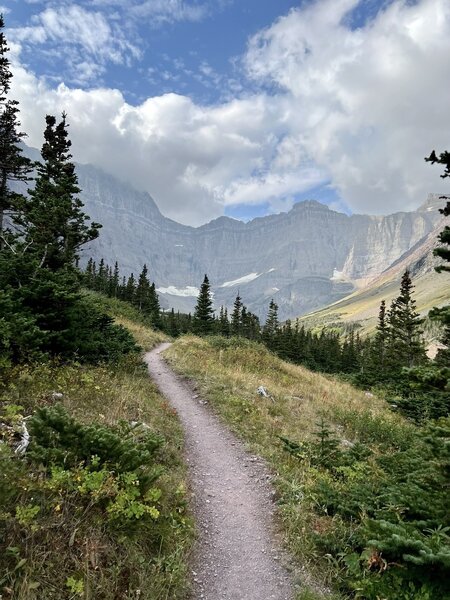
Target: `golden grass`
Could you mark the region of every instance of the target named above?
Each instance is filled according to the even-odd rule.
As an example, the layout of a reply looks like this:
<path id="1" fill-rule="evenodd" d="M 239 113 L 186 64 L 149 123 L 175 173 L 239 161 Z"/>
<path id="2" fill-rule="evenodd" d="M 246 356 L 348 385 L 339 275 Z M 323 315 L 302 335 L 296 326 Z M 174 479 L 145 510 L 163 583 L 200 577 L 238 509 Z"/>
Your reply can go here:
<path id="1" fill-rule="evenodd" d="M 317 429 L 317 423 L 323 416 L 351 438 L 362 434 L 354 423 L 346 420 L 345 415 L 356 417 L 361 416 L 383 422 L 387 428 L 404 427 L 405 423 L 401 417 L 391 412 L 384 400 L 370 395 L 332 377 L 314 373 L 305 368 L 285 362 L 270 353 L 262 345 L 245 343 L 241 346 L 216 347 L 207 339 L 186 336 L 181 338 L 166 351 L 165 355 L 177 371 L 195 380 L 202 391 L 214 399 L 214 404 L 224 416 L 231 420 L 235 430 L 241 433 L 246 431 L 248 420 L 244 415 L 250 415 L 256 434 L 251 436 L 253 442 L 258 443 L 262 435 L 271 439 L 279 435 L 295 439 L 308 439 Z M 257 394 L 257 389 L 261 384 L 268 389 L 274 400 L 263 398 Z M 242 420 L 247 422 L 241 429 L 237 424 Z"/>
<path id="2" fill-rule="evenodd" d="M 123 316 L 119 316 L 114 319 L 116 323 L 125 327 L 131 332 L 136 342 L 145 352 L 150 350 L 160 343 L 165 342 L 169 340 L 168 336 L 160 331 L 152 329 L 142 324 L 133 321 Z"/>

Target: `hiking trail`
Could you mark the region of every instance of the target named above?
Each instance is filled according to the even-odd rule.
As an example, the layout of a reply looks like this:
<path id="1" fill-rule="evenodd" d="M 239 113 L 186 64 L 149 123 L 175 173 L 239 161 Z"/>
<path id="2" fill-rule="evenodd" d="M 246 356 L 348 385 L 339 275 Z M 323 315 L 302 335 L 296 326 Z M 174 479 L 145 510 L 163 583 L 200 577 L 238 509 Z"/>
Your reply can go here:
<path id="1" fill-rule="evenodd" d="M 283 566 L 285 558 L 276 535 L 273 522 L 274 504 L 269 472 L 260 458 L 250 454 L 196 393 L 174 373 L 160 354 L 171 345 L 165 342 L 145 355 L 150 375 L 171 406 L 177 411 L 185 433 L 185 456 L 188 467 L 193 510 L 198 532 L 192 567 L 193 600 L 292 600 L 293 590 L 289 574 Z"/>

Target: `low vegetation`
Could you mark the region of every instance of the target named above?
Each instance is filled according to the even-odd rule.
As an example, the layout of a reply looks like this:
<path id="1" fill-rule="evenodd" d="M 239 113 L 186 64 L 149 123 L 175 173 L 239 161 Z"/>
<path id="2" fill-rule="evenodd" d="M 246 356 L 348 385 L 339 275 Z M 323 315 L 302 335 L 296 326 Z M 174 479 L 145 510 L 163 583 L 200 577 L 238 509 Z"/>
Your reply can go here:
<path id="1" fill-rule="evenodd" d="M 63 365 L 54 361 L 19 366 L 11 370 L 1 389 L 0 404 L 0 456 L 2 465 L 0 483 L 0 586 L 2 597 L 26 600 L 45 598 L 148 599 L 184 598 L 188 587 L 186 560 L 192 537 L 192 524 L 186 509 L 185 469 L 182 458 L 183 437 L 176 415 L 152 384 L 138 355 L 132 355 L 114 364 L 90 366 L 73 363 Z M 122 318 L 123 323 L 132 330 L 138 330 L 139 339 L 149 347 L 159 340 L 158 335 Z M 30 444 L 23 456 L 16 452 L 25 425 L 30 434 Z"/>
<path id="2" fill-rule="evenodd" d="M 320 375 L 278 359 L 261 345 L 244 339 L 215 337 L 203 338 L 185 337 L 178 340 L 166 353 L 173 367 L 183 375 L 192 378 L 217 411 L 249 445 L 253 451 L 265 457 L 277 474 L 278 503 L 283 529 L 289 548 L 316 577 L 333 586 L 339 594 L 369 599 L 394 598 L 401 600 L 447 598 L 450 591 L 448 587 L 450 548 L 448 513 L 448 448 L 450 441 L 450 422 L 444 419 L 424 428 L 419 428 L 391 411 L 384 400 L 327 376 Z M 257 388 L 263 385 L 272 397 L 265 398 L 257 395 Z"/>

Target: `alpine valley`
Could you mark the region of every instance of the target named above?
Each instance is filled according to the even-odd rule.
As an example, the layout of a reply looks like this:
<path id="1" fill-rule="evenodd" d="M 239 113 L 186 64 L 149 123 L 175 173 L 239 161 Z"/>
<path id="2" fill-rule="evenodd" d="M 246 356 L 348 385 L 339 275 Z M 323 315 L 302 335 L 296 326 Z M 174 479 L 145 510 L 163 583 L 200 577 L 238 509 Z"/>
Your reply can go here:
<path id="1" fill-rule="evenodd" d="M 342 299 L 376 278 L 415 249 L 421 248 L 428 257 L 437 233 L 442 227 L 442 218 L 437 209 L 443 204 L 438 194 L 430 194 L 425 203 L 414 212 L 400 212 L 386 216 L 348 215 L 334 211 L 314 200 L 297 203 L 289 212 L 254 219 L 247 223 L 226 217 L 221 217 L 197 228 L 183 225 L 163 216 L 153 198 L 148 193 L 140 192 L 89 164 L 77 166 L 82 199 L 91 218 L 103 224 L 101 236 L 90 245 L 84 255 L 111 264 L 118 260 L 122 274 L 139 273 L 144 263 L 148 265 L 150 276 L 156 283 L 162 307 L 188 312 L 193 310 L 199 286 L 206 272 L 211 282 L 216 306 L 231 306 L 238 291 L 251 311 L 261 316 L 265 315 L 269 301 L 273 297 L 279 306 L 281 319 L 292 318 L 315 310 Z M 434 262 L 429 258 L 425 269 L 430 280 L 445 284 L 433 271 Z M 420 251 L 413 256 L 416 261 L 423 257 Z"/>
<path id="2" fill-rule="evenodd" d="M 416 211 L 395 213 L 387 216 L 349 215 L 335 211 L 314 200 L 299 202 L 288 212 L 253 219 L 247 223 L 228 217 L 220 217 L 200 227 L 187 226 L 165 217 L 152 197 L 90 164 L 76 164 L 80 189 L 80 196 L 91 219 L 103 225 L 99 238 L 89 244 L 82 255 L 84 264 L 91 256 L 97 263 L 102 259 L 111 266 L 117 261 L 122 275 L 138 274 L 147 263 L 150 279 L 156 283 L 162 309 L 173 308 L 182 312 L 193 312 L 201 282 L 206 272 L 211 283 L 216 309 L 222 305 L 231 307 L 238 291 L 249 309 L 264 320 L 271 298 L 278 304 L 280 319 L 296 318 L 342 301 L 344 308 L 362 288 L 371 296 L 371 286 L 389 280 L 393 290 L 397 288 L 403 269 L 408 268 L 419 277 L 415 284 L 426 288 L 427 292 L 422 303 L 418 297 L 418 309 L 423 312 L 443 301 L 446 281 L 433 270 L 437 262 L 433 255 L 438 233 L 443 228 L 443 218 L 439 211 L 444 202 L 438 193 L 432 193 Z M 349 309 L 347 320 L 367 320 L 373 325 L 380 299 L 377 292 L 367 311 L 353 315 Z M 26 148 L 26 154 L 35 161 L 40 157 L 36 149 Z"/>

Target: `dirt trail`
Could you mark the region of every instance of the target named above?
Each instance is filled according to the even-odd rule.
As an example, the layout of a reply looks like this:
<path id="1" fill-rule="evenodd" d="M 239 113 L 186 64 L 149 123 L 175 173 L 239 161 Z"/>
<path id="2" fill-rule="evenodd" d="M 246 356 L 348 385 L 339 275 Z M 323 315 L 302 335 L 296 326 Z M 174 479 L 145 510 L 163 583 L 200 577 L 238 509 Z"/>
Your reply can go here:
<path id="1" fill-rule="evenodd" d="M 289 600 L 294 596 L 289 576 L 282 565 L 282 555 L 274 533 L 272 519 L 273 512 L 272 491 L 269 481 L 270 475 L 260 459 L 249 454 L 242 445 L 188 387 L 173 372 L 160 355 L 171 344 L 163 344 L 144 356 L 151 375 L 163 394 L 178 413 L 185 430 L 186 444 L 186 457 L 189 467 L 194 509 L 199 533 L 193 568 L 194 600 Z"/>

